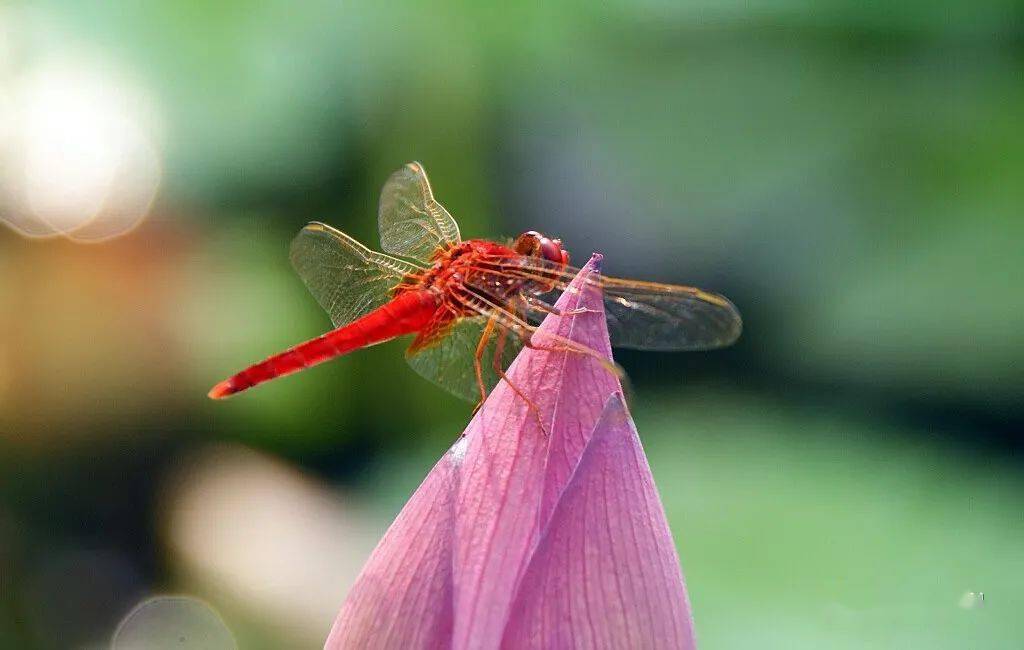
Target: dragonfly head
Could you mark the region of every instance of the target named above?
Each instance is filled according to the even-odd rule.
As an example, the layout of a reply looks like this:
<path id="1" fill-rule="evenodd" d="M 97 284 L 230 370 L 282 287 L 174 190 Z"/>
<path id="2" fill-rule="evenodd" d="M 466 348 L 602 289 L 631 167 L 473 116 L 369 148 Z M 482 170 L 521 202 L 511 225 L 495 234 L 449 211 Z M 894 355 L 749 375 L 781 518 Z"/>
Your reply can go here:
<path id="1" fill-rule="evenodd" d="M 515 240 L 514 249 L 521 254 L 540 258 L 561 266 L 567 265 L 569 261 L 569 253 L 562 248 L 562 243 L 560 239 L 551 239 L 535 231 L 526 231 Z"/>

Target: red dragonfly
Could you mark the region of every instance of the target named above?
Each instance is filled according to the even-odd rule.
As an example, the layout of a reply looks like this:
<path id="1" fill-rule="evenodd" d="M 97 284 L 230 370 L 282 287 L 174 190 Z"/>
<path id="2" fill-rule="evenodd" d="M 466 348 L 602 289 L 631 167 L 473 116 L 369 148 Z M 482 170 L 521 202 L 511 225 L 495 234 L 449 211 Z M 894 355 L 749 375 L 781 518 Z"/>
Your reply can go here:
<path id="1" fill-rule="evenodd" d="M 337 329 L 256 363 L 216 385 L 209 393 L 210 398 L 224 398 L 280 376 L 287 375 L 353 351 L 406 335 L 416 335 L 406 353 L 409 364 L 421 375 L 468 401 L 482 400 L 504 375 L 504 370 L 523 345 L 531 346 L 531 336 L 544 315 L 557 312 L 548 297 L 564 289 L 577 273 L 560 241 L 529 230 L 507 245 L 479 239 L 462 240 L 455 220 L 434 197 L 422 165 L 411 162 L 391 175 L 381 191 L 378 220 L 382 249 L 391 255 L 372 251 L 342 232 L 316 221 L 306 226 L 291 244 L 291 262 L 319 304 L 328 312 Z M 726 298 L 690 287 L 602 277 L 594 280 L 603 292 L 610 336 L 614 346 L 650 350 L 704 350 L 726 346 L 738 339 L 742 326 L 738 312 Z M 565 347 L 580 353 L 594 353 L 567 342 Z"/>

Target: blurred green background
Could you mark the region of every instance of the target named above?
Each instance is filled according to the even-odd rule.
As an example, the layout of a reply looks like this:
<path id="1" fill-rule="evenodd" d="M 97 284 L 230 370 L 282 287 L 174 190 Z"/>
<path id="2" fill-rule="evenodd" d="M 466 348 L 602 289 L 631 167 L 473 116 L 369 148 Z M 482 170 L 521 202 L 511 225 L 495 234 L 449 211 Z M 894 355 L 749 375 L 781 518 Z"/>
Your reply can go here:
<path id="1" fill-rule="evenodd" d="M 633 409 L 680 548 L 702 648 L 1024 648 L 1024 469 L 1020 457 L 1024 435 L 1024 245 L 1024 11 L 1017 2 L 731 2 L 632 0 L 493 7 L 471 2 L 139 2 L 45 1 L 0 4 L 0 218 L 0 328 L 0 648 L 104 648 L 127 612 L 150 595 L 173 593 L 201 598 L 245 648 L 318 647 L 363 560 L 404 500 L 464 426 L 471 409 L 408 371 L 398 343 L 376 347 L 219 404 L 205 399 L 209 386 L 248 363 L 325 330 L 330 324 L 288 265 L 287 243 L 308 219 L 324 220 L 374 245 L 377 192 L 390 171 L 420 159 L 465 236 L 506 237 L 532 227 L 563 238 L 577 260 L 602 250 L 610 274 L 695 284 L 729 295 L 745 315 L 745 335 L 733 350 L 703 354 L 620 353 L 635 390 Z"/>

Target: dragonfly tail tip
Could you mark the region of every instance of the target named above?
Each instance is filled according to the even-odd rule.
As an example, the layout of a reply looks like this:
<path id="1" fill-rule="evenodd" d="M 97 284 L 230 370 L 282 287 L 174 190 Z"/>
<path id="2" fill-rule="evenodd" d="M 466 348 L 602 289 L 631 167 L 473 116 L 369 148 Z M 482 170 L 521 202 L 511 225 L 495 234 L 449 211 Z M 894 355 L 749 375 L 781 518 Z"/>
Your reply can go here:
<path id="1" fill-rule="evenodd" d="M 224 380 L 216 385 L 209 391 L 208 396 L 209 398 L 217 400 L 223 399 L 237 392 L 230 380 Z"/>

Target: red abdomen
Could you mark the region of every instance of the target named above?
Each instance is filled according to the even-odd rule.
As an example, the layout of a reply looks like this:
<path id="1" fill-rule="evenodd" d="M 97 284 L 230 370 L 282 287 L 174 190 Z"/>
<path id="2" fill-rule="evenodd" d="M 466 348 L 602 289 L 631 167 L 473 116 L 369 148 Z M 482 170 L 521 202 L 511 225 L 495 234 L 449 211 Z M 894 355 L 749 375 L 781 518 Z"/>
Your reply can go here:
<path id="1" fill-rule="evenodd" d="M 210 398 L 221 399 L 271 379 L 290 374 L 361 348 L 384 342 L 402 335 L 418 332 L 426 326 L 438 306 L 438 298 L 429 289 L 403 292 L 386 304 L 350 323 L 309 341 L 302 343 L 251 366 L 216 385 L 208 394 Z"/>

